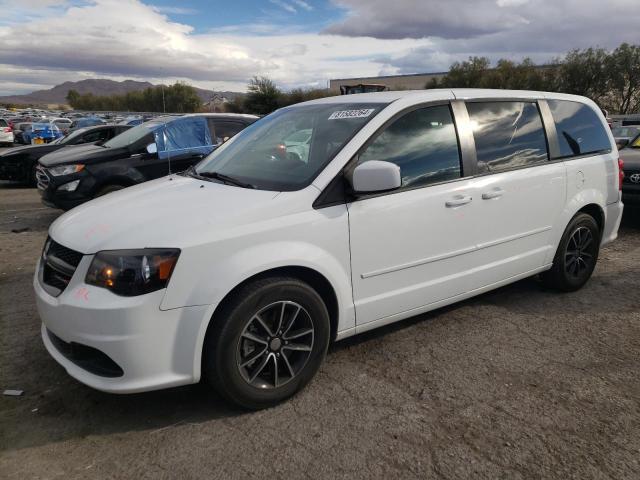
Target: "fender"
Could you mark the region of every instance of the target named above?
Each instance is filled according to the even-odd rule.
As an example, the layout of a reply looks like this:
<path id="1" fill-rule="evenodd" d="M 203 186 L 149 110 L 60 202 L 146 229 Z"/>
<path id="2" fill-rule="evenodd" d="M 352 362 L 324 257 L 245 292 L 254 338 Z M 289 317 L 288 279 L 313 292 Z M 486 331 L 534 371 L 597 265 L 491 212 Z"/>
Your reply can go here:
<path id="1" fill-rule="evenodd" d="M 551 245 L 555 245 L 556 248 L 551 251 L 547 259 L 547 263 L 551 263 L 561 239 L 567 226 L 573 217 L 583 208 L 588 205 L 597 205 L 601 211 L 606 224 L 606 198 L 602 191 L 592 188 L 583 190 L 580 190 L 575 193 L 572 198 L 568 198 L 564 208 L 558 218 L 558 228 L 555 228 L 550 239 Z"/>
<path id="2" fill-rule="evenodd" d="M 160 308 L 165 310 L 182 306 L 209 305 L 199 325 L 180 325 L 176 333 L 176 338 L 180 337 L 180 332 L 185 332 L 184 338 L 193 338 L 193 334 L 197 330 L 193 351 L 193 371 L 194 381 L 199 381 L 201 374 L 201 363 L 205 336 L 213 315 L 218 305 L 235 287 L 254 276 L 269 270 L 284 267 L 305 267 L 313 270 L 324 276 L 332 286 L 336 296 L 338 305 L 338 332 L 342 331 L 355 330 L 355 310 L 352 295 L 349 263 L 345 264 L 330 253 L 312 244 L 300 242 L 287 242 L 283 241 L 254 246 L 240 250 L 229 257 L 213 263 L 208 269 L 200 270 L 204 275 L 199 278 L 194 291 L 180 289 L 181 285 L 193 285 L 193 270 L 175 271 Z M 186 281 L 185 276 L 192 276 L 191 282 Z"/>
<path id="3" fill-rule="evenodd" d="M 162 310 L 198 305 L 218 305 L 227 294 L 244 281 L 265 271 L 285 267 L 304 267 L 315 271 L 325 277 L 333 287 L 338 303 L 339 314 L 338 331 L 355 326 L 355 319 L 351 286 L 350 265 L 337 258 L 332 254 L 311 243 L 281 241 L 256 245 L 236 251 L 233 255 L 217 261 L 205 262 L 211 266 L 194 272 L 193 268 L 181 270 L 179 261 L 161 305 Z M 185 289 L 182 285 L 193 285 L 194 273 L 198 278 L 195 289 Z M 182 265 L 192 263 L 189 259 Z M 188 283 L 187 276 L 191 279 Z"/>
<path id="4" fill-rule="evenodd" d="M 118 184 L 120 185 L 129 186 L 147 181 L 147 180 L 140 172 L 135 169 L 131 168 L 122 161 L 126 159 L 120 159 L 116 161 L 109 161 L 102 163 L 88 164 L 87 169 L 95 179 L 95 183 L 91 193 L 94 194 L 106 185 Z"/>

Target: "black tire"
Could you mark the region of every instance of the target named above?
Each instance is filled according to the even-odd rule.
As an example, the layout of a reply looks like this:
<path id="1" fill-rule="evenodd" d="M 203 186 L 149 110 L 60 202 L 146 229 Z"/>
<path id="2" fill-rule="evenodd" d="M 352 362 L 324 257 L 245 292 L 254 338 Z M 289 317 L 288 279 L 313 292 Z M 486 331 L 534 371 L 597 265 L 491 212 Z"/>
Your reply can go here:
<path id="1" fill-rule="evenodd" d="M 295 278 L 281 277 L 271 277 L 252 282 L 242 287 L 227 300 L 213 318 L 205 339 L 203 359 L 203 378 L 210 384 L 227 400 L 243 408 L 255 410 L 274 406 L 300 391 L 315 375 L 325 357 L 330 337 L 330 324 L 327 309 L 320 295 L 307 284 Z M 263 344 L 255 343 L 245 335 L 259 334 L 261 338 L 271 337 L 266 328 L 260 332 L 247 330 L 253 327 L 258 313 L 265 316 L 264 322 L 260 319 L 260 325 L 272 327 L 275 332 L 280 328 L 282 334 L 274 335 Z M 295 322 L 307 322 L 308 327 L 296 332 L 313 329 L 313 332 L 285 346 L 287 335 L 284 324 L 291 326 Z M 279 319 L 280 327 L 273 323 L 269 323 L 269 309 L 279 308 L 280 304 L 286 304 Z M 302 352 L 294 349 L 302 344 L 310 350 Z M 262 364 L 262 368 L 253 380 L 248 379 Z M 241 366 L 248 358 L 250 364 L 245 367 Z M 257 355 L 264 347 L 264 355 Z M 278 322 L 278 318 L 273 317 L 273 322 Z M 247 353 L 246 348 L 254 348 Z"/>
<path id="2" fill-rule="evenodd" d="M 593 217 L 585 213 L 579 213 L 571 220 L 562 237 L 554 258 L 552 268 L 541 275 L 542 284 L 548 287 L 567 292 L 575 291 L 584 286 L 591 276 L 596 265 L 598 257 L 601 238 L 601 233 L 598 225 Z"/>
<path id="3" fill-rule="evenodd" d="M 117 185 L 113 184 L 115 185 L 108 185 L 101 188 L 96 194 L 94 198 L 100 197 L 112 192 L 124 189 L 126 187 L 122 185 Z"/>

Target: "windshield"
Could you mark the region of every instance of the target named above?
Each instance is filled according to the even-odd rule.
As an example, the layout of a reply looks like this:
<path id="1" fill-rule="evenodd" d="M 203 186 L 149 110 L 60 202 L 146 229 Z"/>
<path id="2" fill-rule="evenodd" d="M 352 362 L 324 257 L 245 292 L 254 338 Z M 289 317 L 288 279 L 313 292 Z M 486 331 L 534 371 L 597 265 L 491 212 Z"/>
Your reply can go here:
<path id="1" fill-rule="evenodd" d="M 82 128 L 84 129 L 79 129 L 74 131 L 66 136 L 58 139 L 51 143 L 58 144 L 65 144 L 81 136 L 89 129 L 86 128 Z"/>
<path id="2" fill-rule="evenodd" d="M 640 128 L 636 127 L 616 127 L 611 130 L 613 131 L 612 132 L 613 136 L 618 138 L 623 137 L 621 138 L 628 137 L 632 137 L 636 135 L 640 132 Z"/>
<path id="3" fill-rule="evenodd" d="M 147 123 L 136 126 L 120 134 L 103 144 L 104 147 L 113 148 L 125 148 L 137 143 L 147 136 L 150 136 L 149 143 L 155 142 L 152 135 L 153 131 L 161 124 L 157 122 L 147 122 Z"/>
<path id="4" fill-rule="evenodd" d="M 335 103 L 295 106 L 282 109 L 254 123 L 217 149 L 197 166 L 196 173 L 203 174 L 218 173 L 252 185 L 259 189 L 281 191 L 293 191 L 304 187 L 310 183 L 350 139 L 387 104 Z"/>

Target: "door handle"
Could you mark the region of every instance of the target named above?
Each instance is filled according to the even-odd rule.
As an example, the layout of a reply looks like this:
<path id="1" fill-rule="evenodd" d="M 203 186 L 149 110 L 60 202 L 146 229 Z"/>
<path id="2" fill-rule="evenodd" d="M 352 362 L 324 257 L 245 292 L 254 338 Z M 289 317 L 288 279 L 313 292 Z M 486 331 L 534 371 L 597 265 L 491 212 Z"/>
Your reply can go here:
<path id="1" fill-rule="evenodd" d="M 468 195 L 456 195 L 450 200 L 446 201 L 445 205 L 450 208 L 459 206 L 467 204 L 471 202 L 472 201 L 472 197 Z"/>
<path id="2" fill-rule="evenodd" d="M 501 188 L 497 188 L 493 190 L 492 191 L 483 193 L 482 195 L 482 199 L 484 200 L 488 200 L 498 198 L 503 196 L 504 192 Z"/>

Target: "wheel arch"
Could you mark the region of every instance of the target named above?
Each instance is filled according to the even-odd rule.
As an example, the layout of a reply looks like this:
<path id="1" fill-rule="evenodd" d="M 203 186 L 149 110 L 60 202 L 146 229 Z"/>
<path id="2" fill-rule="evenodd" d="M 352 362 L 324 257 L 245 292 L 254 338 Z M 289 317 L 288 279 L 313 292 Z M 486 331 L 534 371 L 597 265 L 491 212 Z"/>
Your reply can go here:
<path id="1" fill-rule="evenodd" d="M 234 293 L 246 285 L 260 279 L 285 276 L 295 278 L 309 284 L 321 297 L 326 306 L 329 315 L 331 332 L 331 341 L 335 340 L 337 334 L 340 314 L 339 309 L 338 298 L 335 289 L 329 280 L 320 272 L 310 267 L 295 265 L 286 266 L 271 268 L 255 274 L 247 278 L 232 288 L 222 299 L 213 312 L 207 328 L 207 333 L 210 328 L 216 316 L 232 298 Z"/>
<path id="2" fill-rule="evenodd" d="M 589 203 L 578 210 L 572 217 L 572 218 L 579 213 L 585 213 L 593 217 L 598 225 L 601 235 L 604 230 L 605 224 L 605 215 L 604 211 L 601 206 L 595 203 Z"/>
<path id="3" fill-rule="evenodd" d="M 308 284 L 320 295 L 328 311 L 330 323 L 330 343 L 336 340 L 338 330 L 340 311 L 337 294 L 334 287 L 324 274 L 312 268 L 298 265 L 286 266 L 271 268 L 255 274 L 245 279 L 232 288 L 222 299 L 213 311 L 207 324 L 204 336 L 202 337 L 202 342 L 196 353 L 199 357 L 196 362 L 197 368 L 199 367 L 199 371 L 196 376 L 201 378 L 205 356 L 205 350 L 207 343 L 206 339 L 212 329 L 217 316 L 232 299 L 235 293 L 248 284 L 258 280 L 273 277 L 280 277 L 284 276 L 296 278 Z"/>

